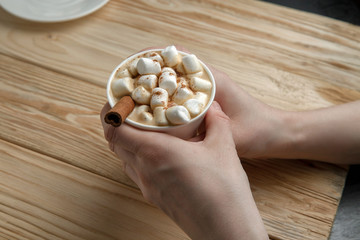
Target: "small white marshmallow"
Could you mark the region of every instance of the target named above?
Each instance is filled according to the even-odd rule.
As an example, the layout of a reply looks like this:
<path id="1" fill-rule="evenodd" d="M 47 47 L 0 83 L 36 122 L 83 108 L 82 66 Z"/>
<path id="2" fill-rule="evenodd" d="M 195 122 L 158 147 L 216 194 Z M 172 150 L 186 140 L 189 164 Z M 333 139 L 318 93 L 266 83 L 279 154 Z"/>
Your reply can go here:
<path id="1" fill-rule="evenodd" d="M 199 71 L 199 72 L 191 74 L 188 74 L 186 75 L 188 79 L 189 77 L 189 79 L 193 77 L 202 77 L 203 75 L 203 71 Z"/>
<path id="2" fill-rule="evenodd" d="M 176 75 L 176 73 L 174 69 L 170 67 L 164 67 L 163 69 L 162 67 L 161 73 L 167 72 L 174 73 L 172 74 Z"/>
<path id="3" fill-rule="evenodd" d="M 150 109 L 149 105 L 140 105 L 136 106 L 134 111 L 138 114 L 140 114 L 142 112 L 149 112 L 150 110 Z"/>
<path id="4" fill-rule="evenodd" d="M 195 55 L 193 54 L 189 54 L 191 55 L 187 55 L 182 58 L 182 62 L 186 73 L 189 74 L 196 73 L 202 71 L 202 68 L 199 61 Z"/>
<path id="5" fill-rule="evenodd" d="M 200 78 L 196 77 L 194 77 L 190 79 L 190 88 L 194 91 L 199 91 L 206 92 L 211 90 L 212 84 L 210 81 Z"/>
<path id="6" fill-rule="evenodd" d="M 137 68 L 137 64 L 139 60 L 139 58 L 137 58 L 133 60 L 130 64 L 128 70 L 133 77 L 136 77 L 138 74 Z"/>
<path id="7" fill-rule="evenodd" d="M 176 90 L 173 96 L 173 101 L 178 104 L 181 105 L 186 101 L 191 98 L 193 98 L 194 94 L 188 87 L 181 85 L 176 89 Z"/>
<path id="8" fill-rule="evenodd" d="M 195 97 L 194 95 L 194 99 L 196 99 L 204 105 L 202 106 L 206 106 L 208 102 L 208 95 L 202 92 L 196 92 Z"/>
<path id="9" fill-rule="evenodd" d="M 128 69 L 126 68 L 122 70 L 118 69 L 115 75 L 115 78 L 120 78 L 131 77 L 131 75 Z"/>
<path id="10" fill-rule="evenodd" d="M 152 109 L 156 109 L 155 108 L 160 106 L 162 107 L 166 107 L 168 103 L 168 92 L 165 90 L 161 88 L 154 88 L 152 92 L 151 100 L 150 101 L 150 105 Z"/>
<path id="11" fill-rule="evenodd" d="M 171 107 L 166 110 L 166 116 L 169 121 L 173 124 L 175 125 L 179 125 L 183 124 L 188 123 L 191 119 L 190 115 L 187 109 L 183 106 L 175 106 Z"/>
<path id="12" fill-rule="evenodd" d="M 185 74 L 185 70 L 183 64 L 181 63 L 176 66 L 176 70 L 178 73 Z"/>
<path id="13" fill-rule="evenodd" d="M 154 120 L 155 124 L 160 126 L 164 126 L 169 124 L 167 119 L 166 116 L 165 111 L 166 113 L 166 109 L 162 107 L 157 107 L 153 110 Z"/>
<path id="14" fill-rule="evenodd" d="M 150 102 L 151 95 L 149 91 L 148 91 L 142 86 L 138 86 L 138 87 L 134 89 L 132 93 L 132 97 L 135 102 L 139 104 L 149 104 Z"/>
<path id="15" fill-rule="evenodd" d="M 195 117 L 200 114 L 203 110 L 204 105 L 198 100 L 196 99 L 189 99 L 184 103 L 184 107 L 186 107 L 189 112 L 191 116 L 191 117 Z"/>
<path id="16" fill-rule="evenodd" d="M 148 74 L 153 74 L 158 75 L 156 74 L 160 73 L 161 69 L 160 63 L 151 59 L 147 58 L 140 58 L 138 62 L 137 63 L 137 67 L 136 67 L 139 74 L 143 75 Z"/>
<path id="17" fill-rule="evenodd" d="M 137 82 L 138 86 L 142 86 L 149 91 L 152 91 L 157 85 L 157 81 L 158 79 L 156 75 L 144 75 L 140 77 Z"/>
<path id="18" fill-rule="evenodd" d="M 160 75 L 159 80 L 159 87 L 165 89 L 168 93 L 170 97 L 175 91 L 177 86 L 177 81 L 176 74 L 174 74 L 170 72 L 164 72 Z"/>
<path id="19" fill-rule="evenodd" d="M 178 86 L 187 87 L 189 87 L 189 84 L 186 78 L 182 77 L 178 77 L 177 80 Z"/>
<path id="20" fill-rule="evenodd" d="M 152 125 L 153 119 L 153 115 L 149 112 L 143 112 L 139 114 L 139 121 L 145 124 Z"/>
<path id="21" fill-rule="evenodd" d="M 164 61 L 162 57 L 160 56 L 161 55 L 155 52 L 148 52 L 145 56 L 145 57 L 155 61 L 159 62 L 161 67 L 165 66 L 164 65 Z"/>
<path id="22" fill-rule="evenodd" d="M 161 55 L 163 56 L 166 66 L 172 67 L 176 66 L 179 62 L 180 59 L 179 56 L 178 52 L 175 46 L 169 46 L 162 50 Z"/>
<path id="23" fill-rule="evenodd" d="M 138 121 L 138 117 L 141 113 L 145 112 L 149 112 L 150 111 L 150 107 L 147 105 L 136 105 L 134 109 L 129 115 L 128 117 L 132 120 L 134 121 Z"/>
<path id="24" fill-rule="evenodd" d="M 125 77 L 125 78 L 116 79 L 112 82 L 111 86 L 113 94 L 115 97 L 120 98 L 126 95 L 130 95 L 134 89 L 134 81 L 133 79 L 129 77 Z"/>

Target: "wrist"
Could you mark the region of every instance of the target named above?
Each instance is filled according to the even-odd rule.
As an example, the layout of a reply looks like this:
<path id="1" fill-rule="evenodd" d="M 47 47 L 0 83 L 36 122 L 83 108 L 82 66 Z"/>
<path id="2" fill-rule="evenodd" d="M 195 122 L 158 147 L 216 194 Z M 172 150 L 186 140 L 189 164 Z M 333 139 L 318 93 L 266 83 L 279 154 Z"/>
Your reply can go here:
<path id="1" fill-rule="evenodd" d="M 305 137 L 303 129 L 303 124 L 302 115 L 297 112 L 283 111 L 279 111 L 277 115 L 277 119 L 274 124 L 272 128 L 266 149 L 266 153 L 264 157 L 271 158 L 301 158 L 303 154 L 299 150 L 299 146 L 301 146 L 304 141 Z"/>
<path id="2" fill-rule="evenodd" d="M 297 150 L 304 138 L 301 125 L 302 121 L 300 119 L 301 115 L 296 112 L 285 111 L 273 108 L 269 108 L 263 115 L 261 124 L 257 124 L 256 129 L 254 129 L 255 134 L 249 145 L 250 145 L 246 154 L 238 155 L 240 156 L 252 158 L 296 158 L 299 154 Z"/>

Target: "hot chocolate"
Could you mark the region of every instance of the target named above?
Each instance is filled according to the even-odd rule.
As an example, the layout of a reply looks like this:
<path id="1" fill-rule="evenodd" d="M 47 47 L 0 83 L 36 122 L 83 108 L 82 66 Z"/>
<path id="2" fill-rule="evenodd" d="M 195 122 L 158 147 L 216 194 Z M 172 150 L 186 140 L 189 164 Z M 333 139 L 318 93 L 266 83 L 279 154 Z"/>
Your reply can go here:
<path id="1" fill-rule="evenodd" d="M 122 96 L 130 95 L 137 105 L 127 119 L 143 124 L 153 126 L 170 126 L 186 124 L 201 114 L 206 108 L 209 102 L 212 92 L 213 84 L 207 72 L 195 55 L 178 52 L 175 46 L 169 46 L 164 49 L 146 52 L 139 56 L 130 60 L 121 66 L 117 70 L 111 83 L 111 91 L 115 104 Z"/>

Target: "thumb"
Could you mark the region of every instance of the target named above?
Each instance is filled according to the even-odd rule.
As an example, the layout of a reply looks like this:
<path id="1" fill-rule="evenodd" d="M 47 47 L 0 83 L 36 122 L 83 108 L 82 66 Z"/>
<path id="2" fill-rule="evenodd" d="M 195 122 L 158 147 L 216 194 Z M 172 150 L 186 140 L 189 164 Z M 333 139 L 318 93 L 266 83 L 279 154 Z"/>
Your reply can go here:
<path id="1" fill-rule="evenodd" d="M 231 130 L 230 122 L 230 118 L 222 111 L 221 106 L 217 103 L 219 102 L 214 101 L 208 111 L 205 119 L 205 123 L 206 133 L 204 141 L 207 143 L 211 144 L 226 143 L 230 143 L 234 144 L 234 143 Z"/>

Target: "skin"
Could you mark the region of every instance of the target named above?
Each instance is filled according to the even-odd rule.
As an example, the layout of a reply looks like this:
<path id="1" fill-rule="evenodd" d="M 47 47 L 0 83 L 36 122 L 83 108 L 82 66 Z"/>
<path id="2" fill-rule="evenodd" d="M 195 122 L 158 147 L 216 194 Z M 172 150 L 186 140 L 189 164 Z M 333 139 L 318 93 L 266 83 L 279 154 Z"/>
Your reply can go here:
<path id="1" fill-rule="evenodd" d="M 124 163 L 124 171 L 138 186 L 147 200 L 160 208 L 171 218 L 193 239 L 269 239 L 252 195 L 247 177 L 238 157 L 257 158 L 266 158 L 311 159 L 340 164 L 360 163 L 360 101 L 318 110 L 303 112 L 288 112 L 273 108 L 257 100 L 244 91 L 224 73 L 211 68 L 216 80 L 217 90 L 215 101 L 207 113 L 201 135 L 187 141 L 162 133 L 143 131 L 124 124 L 120 127 L 114 128 L 103 121 L 105 113 L 111 108 L 107 103 L 104 107 L 101 114 L 105 137 L 111 149 Z M 177 46 L 178 50 L 187 51 L 181 47 Z"/>
<path id="2" fill-rule="evenodd" d="M 284 111 L 270 107 L 254 98 L 244 91 L 224 73 L 212 68 L 214 74 L 217 81 L 217 91 L 215 99 L 219 102 L 225 112 L 231 120 L 231 128 L 239 157 L 256 158 L 266 158 L 309 159 L 323 161 L 338 164 L 355 164 L 360 163 L 360 101 L 356 101 L 331 107 L 309 111 L 297 112 Z"/>
<path id="3" fill-rule="evenodd" d="M 103 122 L 104 132 L 110 147 L 124 162 L 126 174 L 137 184 L 147 200 L 160 208 L 170 217 L 193 239 L 268 239 L 263 223 L 251 193 L 248 180 L 237 155 L 231 130 L 230 119 L 223 113 L 219 104 L 215 101 L 207 113 L 205 120 L 206 133 L 201 141 L 196 138 L 186 141 L 166 134 L 139 130 L 125 124 L 116 129 Z M 102 118 L 110 108 L 107 103 L 102 110 Z"/>

